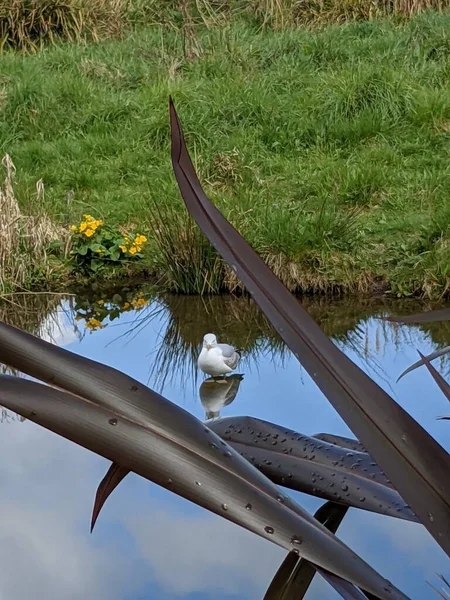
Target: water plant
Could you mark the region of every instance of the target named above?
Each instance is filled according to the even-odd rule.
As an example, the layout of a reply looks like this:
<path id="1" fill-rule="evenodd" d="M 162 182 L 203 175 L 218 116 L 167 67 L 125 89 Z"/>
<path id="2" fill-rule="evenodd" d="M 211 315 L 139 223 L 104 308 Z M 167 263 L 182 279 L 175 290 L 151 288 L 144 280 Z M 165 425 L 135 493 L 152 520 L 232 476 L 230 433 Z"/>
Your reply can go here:
<path id="1" fill-rule="evenodd" d="M 84 214 L 81 222 L 77 225 L 71 225 L 70 229 L 72 233 L 70 254 L 76 267 L 88 272 L 96 272 L 112 265 L 144 258 L 141 250 L 147 242 L 147 237 L 138 233 L 122 233 L 118 229 L 105 225 L 103 219 L 96 219 L 89 214 Z"/>
<path id="2" fill-rule="evenodd" d="M 116 293 L 110 298 L 105 300 L 102 297 L 94 300 L 89 300 L 85 298 L 76 299 L 72 306 L 75 316 L 75 321 L 79 323 L 84 323 L 86 328 L 92 332 L 93 331 L 107 327 L 109 323 L 117 319 L 123 313 L 134 311 L 140 311 L 149 304 L 149 300 L 145 297 L 143 292 L 128 291 L 120 294 Z"/>

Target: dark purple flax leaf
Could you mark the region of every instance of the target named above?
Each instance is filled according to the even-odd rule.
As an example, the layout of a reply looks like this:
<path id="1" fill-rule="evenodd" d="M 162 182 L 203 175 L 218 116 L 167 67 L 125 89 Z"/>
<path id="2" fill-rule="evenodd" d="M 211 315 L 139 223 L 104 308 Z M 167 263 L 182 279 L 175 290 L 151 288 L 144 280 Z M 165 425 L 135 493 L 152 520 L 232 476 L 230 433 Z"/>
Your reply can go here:
<path id="1" fill-rule="evenodd" d="M 291 552 L 286 557 L 274 577 L 264 597 L 264 600 L 302 600 L 308 590 L 316 572 L 316 568 L 308 561 Z M 348 510 L 348 507 L 332 502 L 327 502 L 316 511 L 314 517 L 333 533 L 336 533 L 337 529 Z"/>
<path id="2" fill-rule="evenodd" d="M 346 437 L 333 434 L 325 433 L 318 433 L 311 436 L 317 439 L 322 440 L 326 442 L 352 450 L 363 452 L 366 452 L 366 450 L 362 444 L 358 440 Z"/>
<path id="3" fill-rule="evenodd" d="M 189 212 L 200 228 L 245 286 L 268 319 L 355 435 L 365 447 L 421 521 L 446 553 L 450 555 L 450 484 L 448 474 L 450 470 L 450 458 L 447 452 L 407 413 L 379 386 L 344 354 L 325 334 L 294 297 L 242 237 L 212 204 L 203 191 L 188 153 L 179 121 L 171 99 L 170 112 L 173 169 L 184 201 Z"/>
<path id="4" fill-rule="evenodd" d="M 272 481 L 278 485 L 315 496 L 365 510 L 417 522 L 417 518 L 389 481 L 369 454 L 334 445 L 257 418 L 245 417 L 225 417 L 209 423 L 209 427 Z"/>
<path id="5" fill-rule="evenodd" d="M 30 375 L 67 390 L 69 394 L 52 387 L 17 378 L 5 376 L 0 378 L 0 404 L 146 478 L 289 550 L 295 547 L 293 539 L 302 539 L 302 556 L 356 585 L 375 591 L 383 598 L 406 598 L 287 495 L 281 495 L 280 490 L 213 432 L 188 412 L 121 372 L 53 345 L 13 327 L 0 322 L 0 360 Z"/>
<path id="6" fill-rule="evenodd" d="M 311 573 L 311 581 L 316 571 L 315 567 L 309 562 L 299 558 L 298 554 L 291 551 L 287 555 L 280 566 L 272 580 L 264 596 L 263 600 L 287 600 L 288 596 L 288 592 L 297 567 L 301 560 L 306 569 Z M 304 597 L 296 591 L 294 598 L 295 600 L 299 600 Z M 309 582 L 305 590 L 305 592 L 309 586 Z"/>
<path id="7" fill-rule="evenodd" d="M 427 360 L 430 361 L 442 356 L 450 352 L 450 346 L 447 346 L 432 353 L 426 356 Z M 397 380 L 397 382 L 407 374 L 411 372 L 424 364 L 423 360 L 420 360 L 414 363 L 401 373 Z"/>
<path id="8" fill-rule="evenodd" d="M 96 495 L 92 514 L 90 532 L 92 533 L 93 530 L 101 509 L 109 496 L 125 477 L 130 472 L 128 468 L 123 467 L 116 463 L 112 463 L 105 476 L 99 485 Z"/>
<path id="9" fill-rule="evenodd" d="M 437 310 L 425 312 L 402 316 L 394 316 L 382 317 L 382 320 L 393 322 L 402 323 L 427 323 L 440 321 L 445 320 L 450 320 L 450 308 L 445 308 Z"/>
<path id="10" fill-rule="evenodd" d="M 425 356 L 419 351 L 418 352 L 423 362 L 429 371 L 443 393 L 450 402 L 450 386 L 445 380 L 442 376 L 433 366 Z"/>
<path id="11" fill-rule="evenodd" d="M 321 568 L 317 568 L 317 570 L 322 576 L 341 596 L 345 600 L 367 600 L 367 596 L 346 581 L 336 577 L 332 573 L 328 573 Z"/>
<path id="12" fill-rule="evenodd" d="M 210 428 L 273 482 L 279 485 L 328 500 L 340 502 L 344 505 L 394 517 L 417 522 L 417 518 L 369 455 L 346 447 L 328 443 L 314 436 L 310 437 L 263 420 L 244 416 L 217 419 L 207 424 Z M 101 494 L 97 493 L 94 511 L 97 517 L 106 499 L 122 479 L 109 481 L 106 475 L 100 486 L 108 485 Z M 338 436 L 331 436 L 332 439 L 347 440 Z"/>

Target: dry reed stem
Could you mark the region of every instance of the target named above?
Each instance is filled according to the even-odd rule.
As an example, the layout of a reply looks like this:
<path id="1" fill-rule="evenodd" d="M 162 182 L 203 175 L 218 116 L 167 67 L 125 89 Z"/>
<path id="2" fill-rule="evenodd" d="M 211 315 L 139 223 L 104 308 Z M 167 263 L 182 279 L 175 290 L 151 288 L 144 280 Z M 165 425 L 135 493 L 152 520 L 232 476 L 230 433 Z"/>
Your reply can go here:
<path id="1" fill-rule="evenodd" d="M 58 240 L 64 242 L 68 236 L 68 232 L 63 228 L 53 223 L 45 213 L 34 216 L 23 215 L 15 196 L 13 186 L 16 169 L 10 157 L 7 153 L 2 160 L 2 165 L 5 170 L 5 177 L 3 188 L 0 187 L 0 295 L 11 289 L 24 288 L 29 280 L 31 275 L 38 270 L 44 272 L 49 270 L 47 250 L 50 243 Z M 38 202 L 43 196 L 44 192 L 43 181 L 39 180 L 36 185 Z"/>
<path id="2" fill-rule="evenodd" d="M 0 50 L 7 47 L 27 52 L 34 52 L 40 49 L 44 44 L 53 42 L 58 38 L 73 42 L 81 42 L 88 39 L 96 41 L 105 38 L 117 36 L 121 31 L 125 22 L 126 11 L 131 2 L 122 0 L 51 0 L 3 0 L 0 4 Z"/>

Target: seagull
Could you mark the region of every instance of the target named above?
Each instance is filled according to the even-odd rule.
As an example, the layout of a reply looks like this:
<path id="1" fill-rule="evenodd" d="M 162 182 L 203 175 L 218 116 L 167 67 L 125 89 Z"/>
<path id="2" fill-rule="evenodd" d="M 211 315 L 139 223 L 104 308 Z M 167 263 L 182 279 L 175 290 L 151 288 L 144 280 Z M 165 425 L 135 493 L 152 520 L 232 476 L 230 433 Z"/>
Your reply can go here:
<path id="1" fill-rule="evenodd" d="M 227 406 L 233 402 L 237 394 L 241 382 L 244 376 L 241 374 L 232 374 L 219 380 L 212 378 L 205 379 L 200 386 L 199 393 L 201 402 L 205 411 L 205 420 L 213 419 L 220 416 L 220 411 L 223 407 Z"/>
<path id="2" fill-rule="evenodd" d="M 215 335 L 210 332 L 203 337 L 203 347 L 198 359 L 198 365 L 201 370 L 208 375 L 214 378 L 220 377 L 236 369 L 241 357 L 241 352 L 230 345 L 226 344 L 219 344 Z"/>

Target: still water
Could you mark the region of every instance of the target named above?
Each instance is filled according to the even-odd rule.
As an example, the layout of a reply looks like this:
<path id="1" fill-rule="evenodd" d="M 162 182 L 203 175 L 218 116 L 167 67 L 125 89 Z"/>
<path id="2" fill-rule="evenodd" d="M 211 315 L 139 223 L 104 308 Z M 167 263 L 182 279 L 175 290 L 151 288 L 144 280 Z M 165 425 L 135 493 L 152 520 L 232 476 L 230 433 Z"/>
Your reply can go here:
<path id="1" fill-rule="evenodd" d="M 0 427 L 1 478 L 0 561 L 0 599 L 9 600 L 60 598 L 66 600 L 164 600 L 173 598 L 187 600 L 260 600 L 286 553 L 282 549 L 131 473 L 107 500 L 93 534 L 88 533 L 95 490 L 110 462 L 4 410 Z M 118 369 L 143 382 L 203 420 L 217 416 L 250 415 L 282 425 L 308 435 L 323 432 L 353 437 L 348 428 L 249 299 L 225 297 L 207 299 L 161 296 L 146 288 L 103 292 L 93 290 L 72 297 L 24 296 L 0 307 L 0 318 L 70 350 Z M 380 321 L 376 316 L 430 309 L 425 304 L 376 300 L 361 302 L 303 300 L 304 306 L 333 340 L 444 446 L 450 451 L 450 423 L 435 418 L 450 413 L 449 404 L 423 366 L 395 383 L 401 372 L 418 358 L 417 349 L 425 354 L 450 343 L 450 323 L 399 326 Z M 376 569 L 413 599 L 439 598 L 428 582 L 441 588 L 437 573 L 450 576 L 450 562 L 421 525 L 352 508 L 338 530 L 338 536 Z M 205 377 L 197 371 L 196 360 L 204 333 L 210 332 L 245 351 L 238 372 L 244 377 L 233 393 L 211 393 L 202 383 Z M 307 595 L 307 600 L 333 600 L 339 596 L 317 575 Z M 300 493 L 289 491 L 305 509 L 314 512 L 325 501 Z M 433 363 L 447 377 L 450 366 L 445 359 Z"/>

